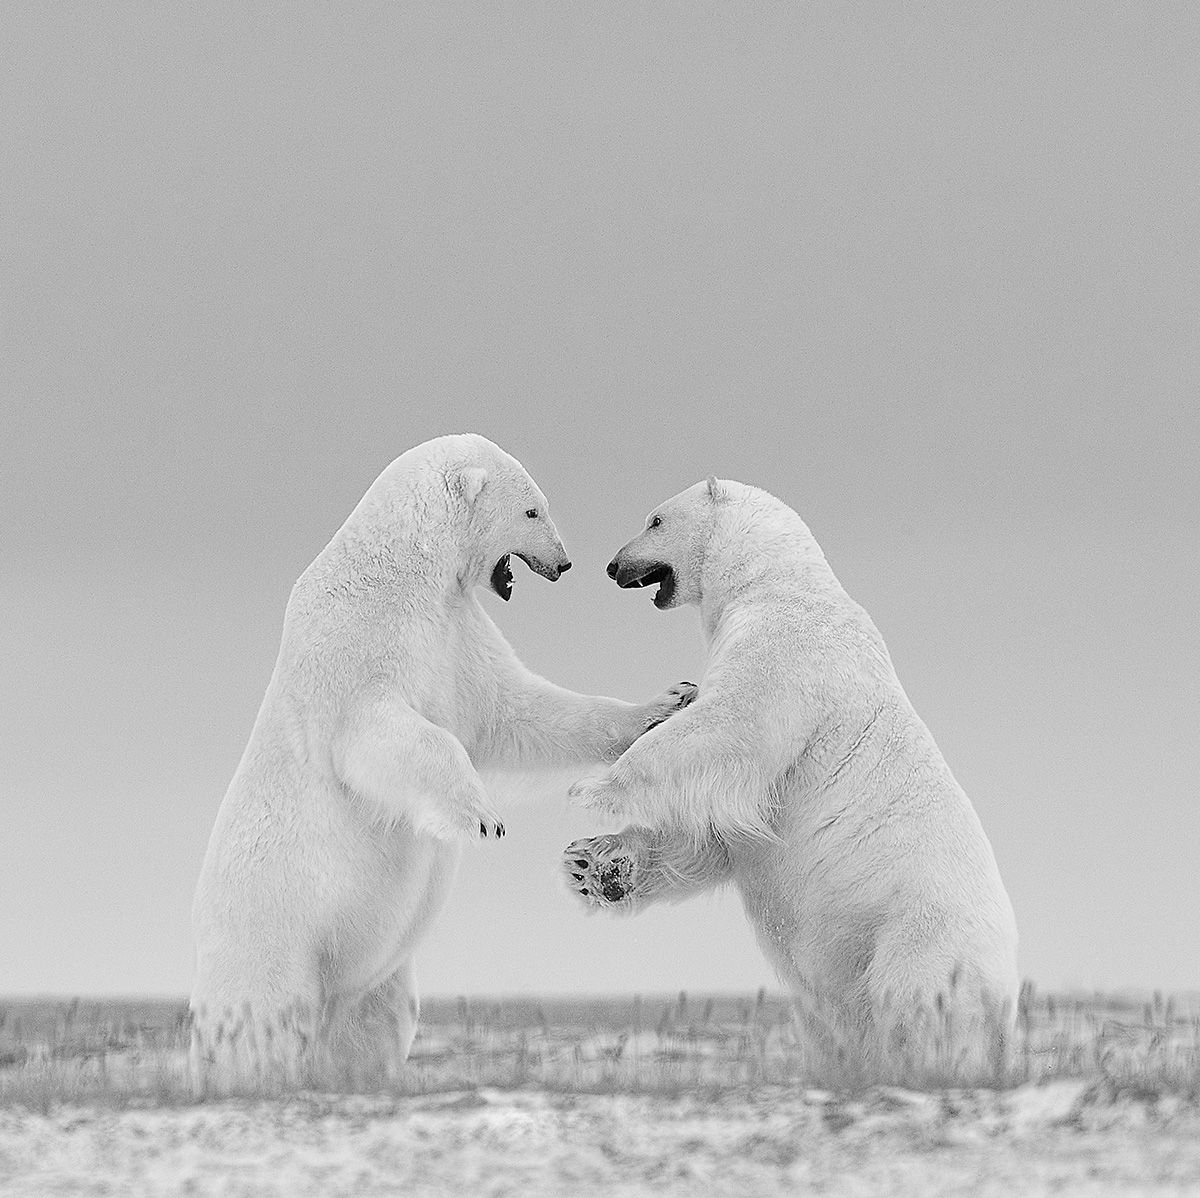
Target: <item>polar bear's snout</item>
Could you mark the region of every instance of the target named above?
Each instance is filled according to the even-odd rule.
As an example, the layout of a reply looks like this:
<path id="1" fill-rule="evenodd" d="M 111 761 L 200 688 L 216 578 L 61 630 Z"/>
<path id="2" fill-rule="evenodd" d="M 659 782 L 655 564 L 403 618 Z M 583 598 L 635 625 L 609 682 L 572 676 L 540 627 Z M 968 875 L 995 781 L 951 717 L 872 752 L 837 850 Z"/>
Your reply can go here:
<path id="1" fill-rule="evenodd" d="M 531 570 L 553 582 L 571 568 L 572 563 L 563 555 L 560 561 L 547 563 L 542 558 L 518 552 L 514 554 L 527 565 Z M 497 562 L 491 574 L 490 582 L 493 589 L 507 602 L 511 596 L 513 580 L 510 565 L 510 554 L 505 554 Z"/>
<path id="2" fill-rule="evenodd" d="M 636 562 L 619 568 L 615 571 L 610 571 L 610 577 L 613 577 L 619 586 L 624 589 L 645 587 L 666 581 L 673 572 L 670 566 L 661 562 Z"/>
<path id="3" fill-rule="evenodd" d="M 516 556 L 520 558 L 531 570 L 552 582 L 557 581 L 560 576 L 571 568 L 572 562 L 563 554 L 558 561 L 548 562 L 539 557 L 517 552 Z"/>
<path id="4" fill-rule="evenodd" d="M 623 589 L 644 587 L 664 582 L 673 574 L 673 568 L 668 564 L 658 559 L 623 559 L 623 550 L 609 563 L 606 569 L 607 574 Z"/>
<path id="5" fill-rule="evenodd" d="M 642 558 L 625 559 L 623 549 L 609 564 L 606 572 L 622 589 L 641 588 L 660 584 L 654 598 L 654 604 L 660 608 L 669 607 L 675 595 L 676 586 L 674 568 L 669 564 L 658 559 Z"/>

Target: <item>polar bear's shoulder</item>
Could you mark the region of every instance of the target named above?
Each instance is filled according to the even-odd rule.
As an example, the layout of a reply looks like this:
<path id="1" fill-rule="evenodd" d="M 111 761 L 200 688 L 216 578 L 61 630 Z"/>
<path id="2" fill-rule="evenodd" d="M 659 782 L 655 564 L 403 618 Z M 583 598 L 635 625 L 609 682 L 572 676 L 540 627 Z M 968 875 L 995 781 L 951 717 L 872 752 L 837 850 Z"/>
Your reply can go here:
<path id="1" fill-rule="evenodd" d="M 857 661 L 868 666 L 891 665 L 883 639 L 867 613 L 841 589 L 817 592 L 783 586 L 775 590 L 767 590 L 731 606 L 713 637 L 710 656 L 744 660 L 748 665 L 767 659 L 782 665 L 809 669 L 836 659 L 844 664 Z"/>

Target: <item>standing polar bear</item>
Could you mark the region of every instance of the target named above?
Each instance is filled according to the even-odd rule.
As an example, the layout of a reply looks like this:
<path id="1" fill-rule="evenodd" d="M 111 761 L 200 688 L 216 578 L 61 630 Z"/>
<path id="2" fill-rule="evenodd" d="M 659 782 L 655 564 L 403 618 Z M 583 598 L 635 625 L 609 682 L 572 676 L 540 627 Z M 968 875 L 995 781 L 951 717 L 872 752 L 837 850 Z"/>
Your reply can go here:
<path id="1" fill-rule="evenodd" d="M 880 1067 L 897 1046 L 917 1055 L 951 1025 L 963 1049 L 985 1049 L 1014 1017 L 1018 988 L 1015 920 L 990 846 L 972 807 L 901 687 L 881 636 L 865 612 L 842 589 L 805 523 L 786 505 L 758 488 L 709 478 L 655 508 L 642 532 L 619 551 L 607 571 L 622 588 L 657 585 L 656 607 L 698 604 L 710 657 L 697 700 L 680 716 L 634 744 L 602 778 L 575 783 L 570 792 L 592 809 L 635 821 L 636 827 L 576 842 L 565 851 L 563 864 L 571 884 L 590 906 L 634 911 L 659 900 L 677 900 L 729 881 L 736 886 L 763 949 L 824 1042 Z"/>
<path id="2" fill-rule="evenodd" d="M 198 966 L 191 1000 L 196 1064 L 216 1062 L 222 1070 L 259 1069 L 268 1050 L 289 1060 L 304 1042 L 340 1069 L 376 1068 L 404 1060 L 419 1016 L 412 954 L 447 896 L 463 839 L 505 832 L 478 772 L 485 768 L 611 763 L 640 735 L 690 701 L 696 688 L 684 683 L 644 705 L 572 693 L 526 670 L 478 601 L 474 588 L 488 583 L 505 601 L 511 596 L 511 555 L 553 582 L 570 566 L 541 491 L 517 461 L 482 436 L 440 437 L 408 451 L 386 468 L 291 592 L 277 662 L 246 749 L 218 813 L 192 907 Z"/>

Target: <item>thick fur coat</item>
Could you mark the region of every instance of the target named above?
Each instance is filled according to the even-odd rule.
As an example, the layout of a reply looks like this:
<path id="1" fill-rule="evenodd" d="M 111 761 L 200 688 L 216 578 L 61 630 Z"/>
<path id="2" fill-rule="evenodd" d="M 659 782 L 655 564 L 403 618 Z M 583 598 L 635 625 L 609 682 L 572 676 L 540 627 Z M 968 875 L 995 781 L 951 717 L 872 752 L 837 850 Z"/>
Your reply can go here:
<path id="1" fill-rule="evenodd" d="M 315 1046 L 339 1068 L 369 1068 L 404 1060 L 419 1016 L 412 957 L 448 893 L 464 839 L 503 835 L 503 826 L 479 771 L 610 763 L 642 733 L 691 699 L 695 688 L 683 685 L 644 705 L 569 692 L 526 670 L 480 604 L 475 588 L 489 584 L 506 599 L 511 591 L 510 554 L 553 581 L 570 566 L 541 491 L 517 461 L 481 436 L 441 437 L 406 452 L 383 471 L 335 536 L 295 584 L 287 608 L 279 656 L 245 752 L 217 815 L 192 908 L 198 965 L 192 997 L 196 1064 L 246 1065 L 246 1051 L 284 1044 Z"/>
<path id="2" fill-rule="evenodd" d="M 623 832 L 576 842 L 564 854 L 568 880 L 590 905 L 634 912 L 655 901 L 676 900 L 729 881 L 736 887 L 765 953 L 829 1045 L 879 1059 L 893 1049 L 919 1052 L 918 1037 L 954 1025 L 957 1042 L 993 1046 L 1013 1018 L 1018 989 L 1015 919 L 990 846 L 975 812 L 901 686 L 881 636 L 864 610 L 844 592 L 805 523 L 785 504 L 755 487 L 712 479 L 682 492 L 650 513 L 645 530 L 618 553 L 608 571 L 621 586 L 658 585 L 657 606 L 698 605 L 710 655 L 697 700 L 677 718 L 635 743 L 603 777 L 576 783 L 571 792 L 592 809 L 635 821 Z"/>

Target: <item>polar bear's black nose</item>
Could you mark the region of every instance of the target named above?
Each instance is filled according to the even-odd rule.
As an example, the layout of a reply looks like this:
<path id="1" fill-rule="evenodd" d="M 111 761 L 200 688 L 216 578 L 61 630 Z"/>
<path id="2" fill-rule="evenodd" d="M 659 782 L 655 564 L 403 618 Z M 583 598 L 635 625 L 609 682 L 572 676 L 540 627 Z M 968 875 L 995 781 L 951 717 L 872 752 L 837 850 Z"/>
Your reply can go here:
<path id="1" fill-rule="evenodd" d="M 610 579 L 615 579 L 618 572 L 618 563 L 615 558 L 606 566 L 606 572 Z"/>

